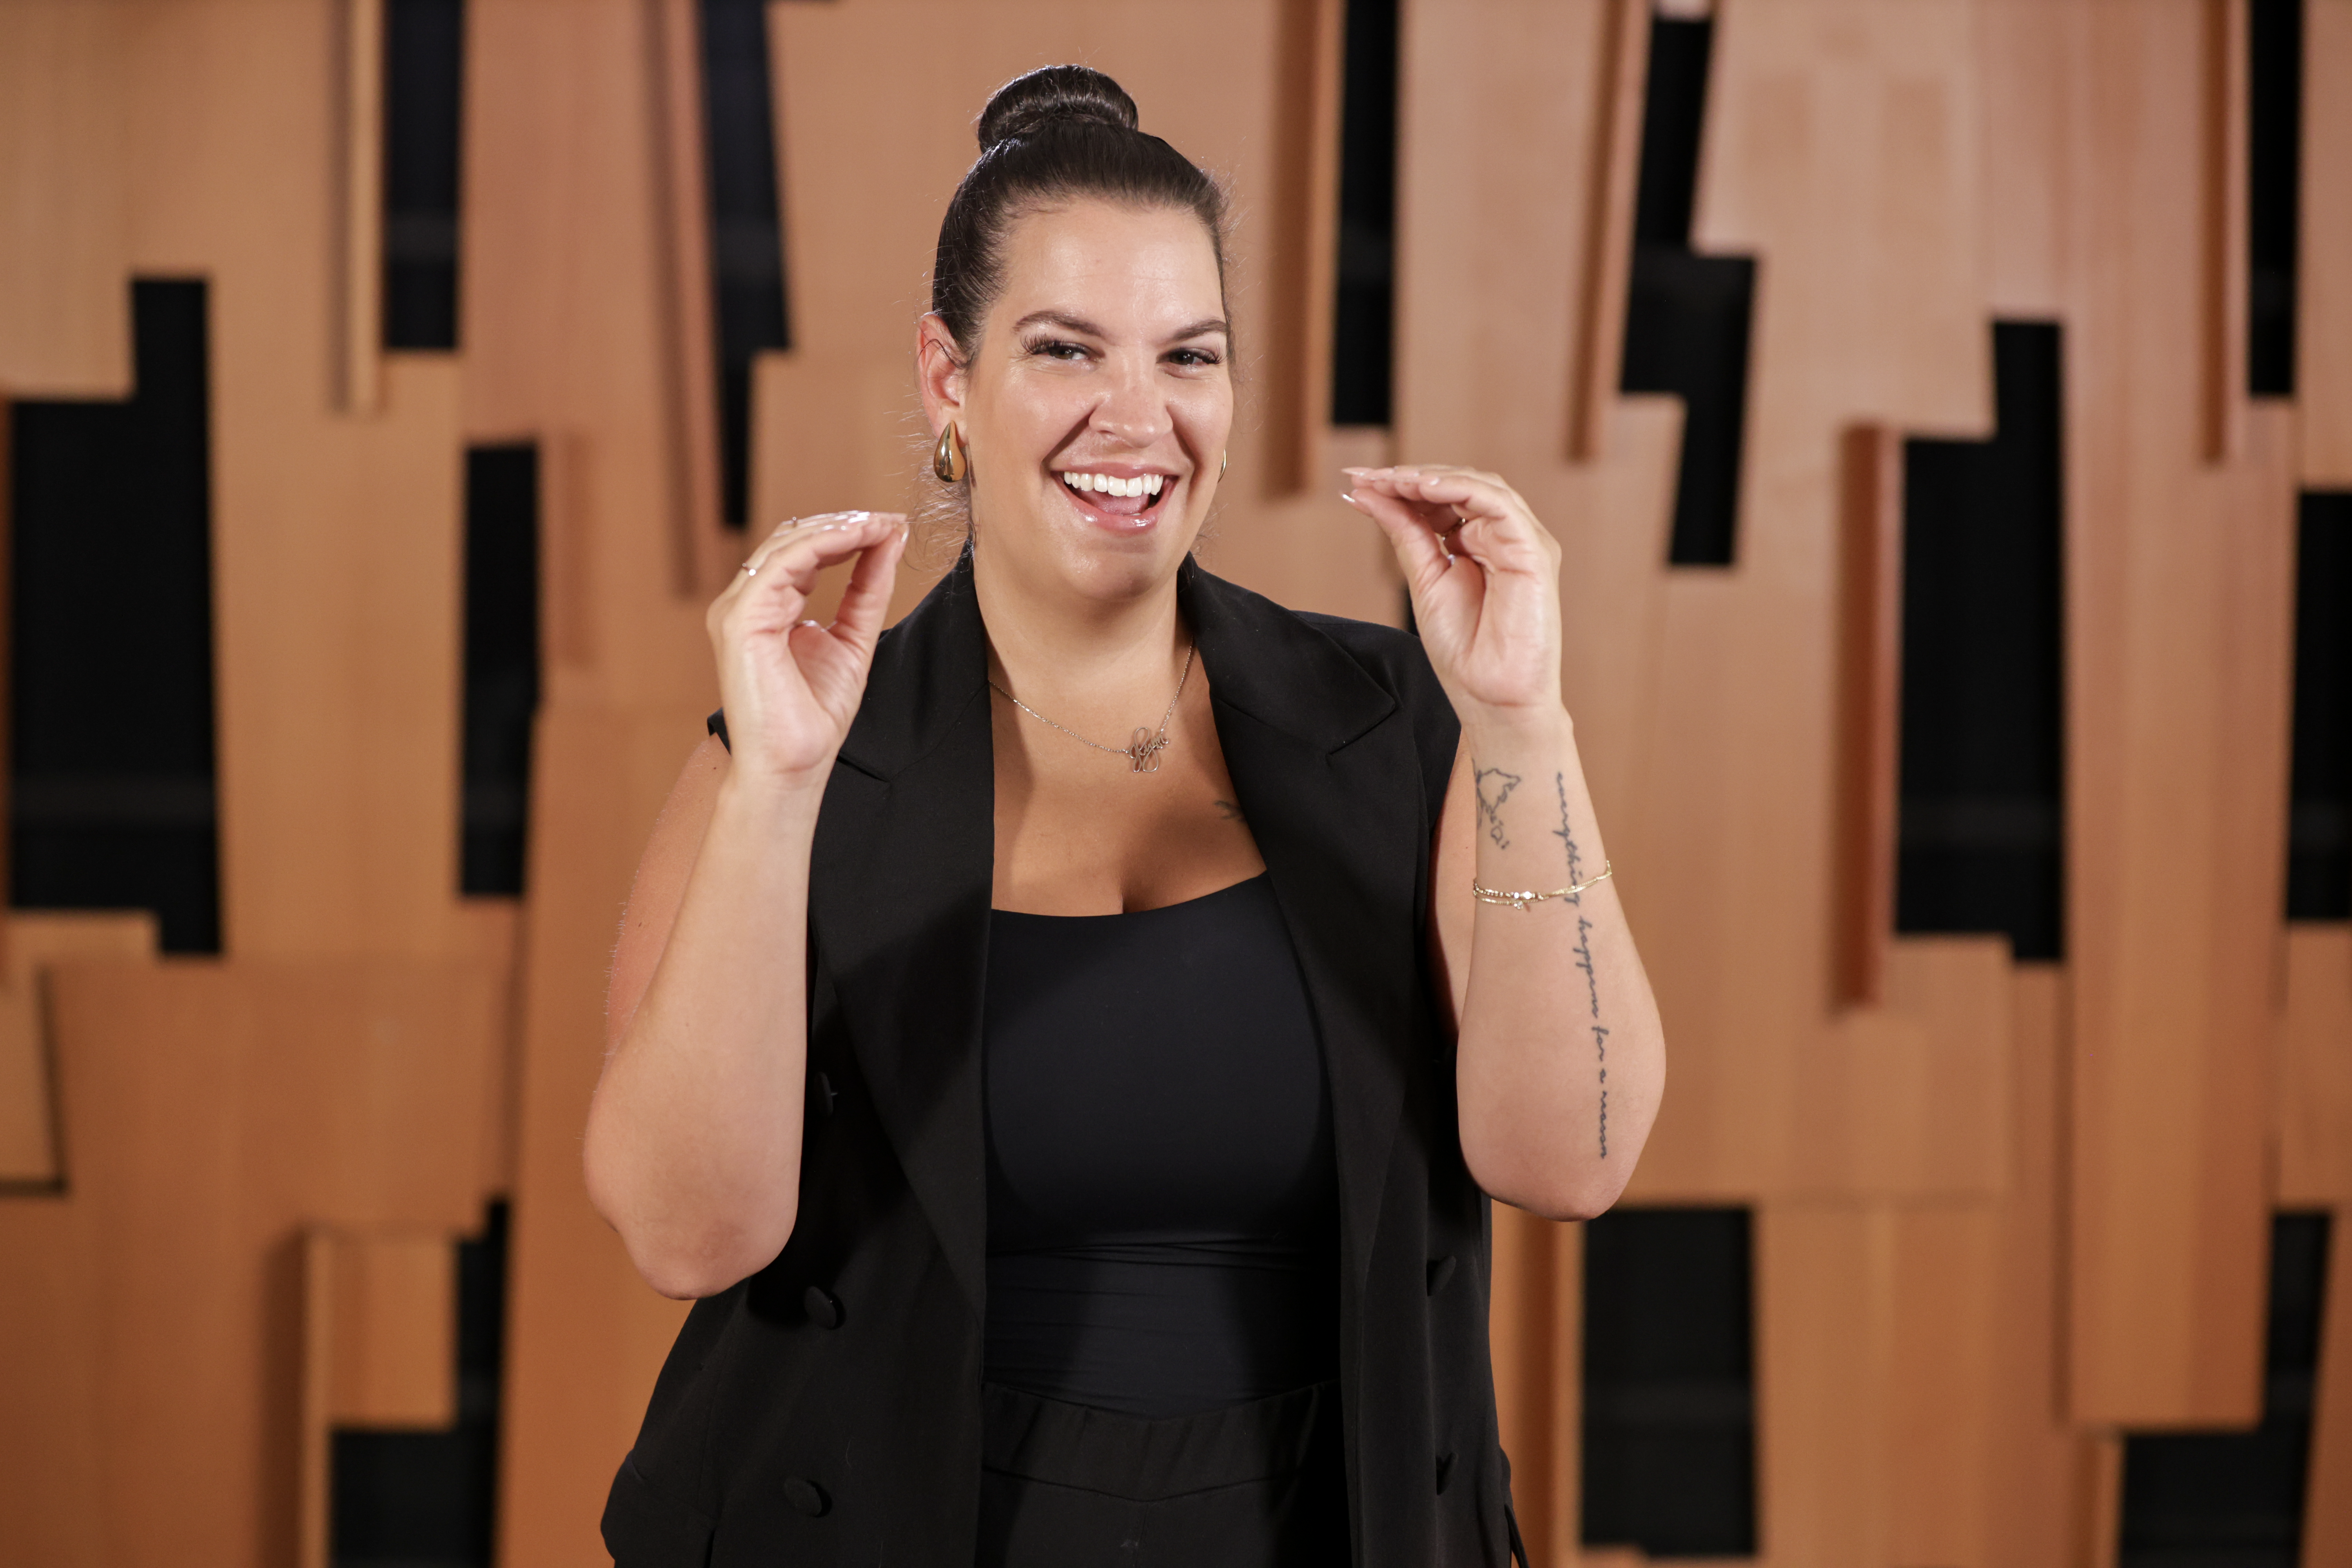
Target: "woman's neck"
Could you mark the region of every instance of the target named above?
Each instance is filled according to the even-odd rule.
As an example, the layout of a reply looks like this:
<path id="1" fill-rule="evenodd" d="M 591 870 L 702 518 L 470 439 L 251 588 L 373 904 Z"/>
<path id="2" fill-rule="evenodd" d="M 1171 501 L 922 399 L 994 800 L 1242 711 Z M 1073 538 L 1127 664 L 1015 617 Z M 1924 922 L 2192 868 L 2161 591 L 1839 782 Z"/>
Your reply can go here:
<path id="1" fill-rule="evenodd" d="M 1076 729 L 1083 723 L 1124 728 L 1143 721 L 1136 713 L 1166 705 L 1191 642 L 1188 631 L 1181 625 L 1173 577 L 1138 595 L 1107 600 L 1078 595 L 1059 584 L 1043 585 L 1013 572 L 993 570 L 983 552 L 974 560 L 974 591 L 991 645 L 991 679 L 1024 700 Z"/>

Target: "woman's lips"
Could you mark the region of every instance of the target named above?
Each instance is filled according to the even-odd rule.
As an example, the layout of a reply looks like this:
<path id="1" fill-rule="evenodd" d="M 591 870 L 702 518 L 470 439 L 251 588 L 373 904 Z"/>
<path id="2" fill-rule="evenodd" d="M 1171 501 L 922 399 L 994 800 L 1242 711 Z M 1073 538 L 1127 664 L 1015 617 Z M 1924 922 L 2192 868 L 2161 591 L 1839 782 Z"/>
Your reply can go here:
<path id="1" fill-rule="evenodd" d="M 1155 521 L 1159 502 L 1174 488 L 1174 477 L 1157 474 L 1124 476 L 1103 475 L 1074 471 L 1055 474 L 1057 483 L 1079 511 L 1098 524 L 1130 532 Z M 1094 482 L 1109 481 L 1114 488 L 1094 489 Z M 1114 489 L 1132 492 L 1114 494 Z"/>

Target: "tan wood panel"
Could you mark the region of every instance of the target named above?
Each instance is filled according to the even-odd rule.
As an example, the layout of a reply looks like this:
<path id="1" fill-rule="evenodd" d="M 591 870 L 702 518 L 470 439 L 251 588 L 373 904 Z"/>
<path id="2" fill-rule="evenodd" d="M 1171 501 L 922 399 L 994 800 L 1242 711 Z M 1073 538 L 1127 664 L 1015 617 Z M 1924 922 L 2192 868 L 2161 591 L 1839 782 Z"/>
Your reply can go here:
<path id="1" fill-rule="evenodd" d="M 2013 1180 L 2001 1205 L 1992 1270 L 1997 1329 L 1987 1379 L 1993 1394 L 1979 1461 L 1988 1479 L 1982 1520 L 1983 1562 L 1990 1568 L 2078 1568 L 2074 1554 L 2083 1440 L 2064 1421 L 2061 1402 L 2063 1124 L 2061 1114 L 2066 1071 L 2064 975 L 2053 963 L 2019 965 L 2011 986 L 2015 1047 Z"/>
<path id="2" fill-rule="evenodd" d="M 29 1469 L 56 1487 L 7 1506 L 32 1538 L 76 1542 L 80 1519 L 96 1521 L 90 1559 L 116 1566 L 287 1561 L 296 1547 L 301 1288 L 298 1233 L 305 1224 L 467 1230 L 479 1221 L 480 1080 L 498 1047 L 494 977 L 473 966 L 393 962 L 236 966 L 184 961 L 156 964 L 83 960 L 58 966 L 50 981 L 66 1109 L 67 1194 L 0 1205 L 6 1290 L 8 1357 L 41 1370 L 9 1379 L 26 1398 L 0 1405 L 0 1447 L 13 1453 L 53 1444 Z"/>
<path id="3" fill-rule="evenodd" d="M 2337 1205 L 2331 1217 L 2322 1331 L 2306 1485 L 2302 1558 L 2303 1568 L 2339 1568 L 2352 1562 L 2352 1206 Z"/>
<path id="4" fill-rule="evenodd" d="M 597 1524 L 611 1479 L 632 1439 L 686 1307 L 658 1297 L 638 1278 L 617 1237 L 591 1209 L 580 1172 L 580 1140 L 588 1101 L 603 1061 L 604 976 L 634 869 L 663 799 L 702 732 L 702 710 L 686 707 L 639 712 L 557 705 L 543 710 L 537 732 L 531 810 L 532 912 L 524 938 L 522 1063 L 513 1204 L 500 1468 L 499 1561 L 508 1568 L 601 1562 Z"/>
<path id="5" fill-rule="evenodd" d="M 2296 401 L 2299 422 L 2301 480 L 2308 488 L 2352 488 L 2352 271 L 2343 261 L 2352 254 L 2352 187 L 2343 175 L 2347 158 L 2352 158 L 2352 97 L 2341 85 L 2352 79 L 2352 0 L 2306 0 L 2305 18 L 2302 178 L 2296 311 Z"/>
<path id="6" fill-rule="evenodd" d="M 1775 1204 L 1759 1206 L 1756 1215 L 1757 1445 L 1759 1561 L 1816 1568 L 1857 1568 L 1885 1563 L 1890 1507 L 1885 1399 L 1895 1351 L 1896 1215 L 1886 1205 Z"/>
<path id="7" fill-rule="evenodd" d="M 706 596 L 678 584 L 680 434 L 670 419 L 677 310 L 667 144 L 661 138 L 647 29 L 656 17 L 645 0 L 476 0 L 467 7 L 462 321 L 465 370 L 462 427 L 468 440 L 538 439 L 541 447 L 548 696 L 651 703 L 707 701 L 715 689 L 701 618 Z"/>
<path id="8" fill-rule="evenodd" d="M 131 365 L 127 288 L 130 272 L 123 46 L 129 12 L 114 0 L 20 0 L 0 7 L 0 221 L 9 238 L 0 245 L 0 390 L 20 396 L 122 397 L 131 390 Z"/>
<path id="9" fill-rule="evenodd" d="M 2236 132 L 2210 88 L 2232 40 L 2210 5 L 1992 2 L 1982 40 L 2003 98 L 1989 126 L 1988 179 L 2004 219 L 1996 248 L 2008 308 L 2059 307 L 2065 327 L 2069 947 L 2073 991 L 2069 1401 L 2079 1420 L 2153 1425 L 2251 1420 L 2256 1407 L 2266 1221 L 2263 1153 L 2275 994 L 2292 542 L 2291 439 L 2278 409 L 2237 408 L 2242 457 L 2206 464 L 2215 397 L 2242 401 L 2242 382 L 2213 358 L 2210 321 L 2231 247 L 2233 203 L 2212 175 Z"/>
<path id="10" fill-rule="evenodd" d="M 2285 1017 L 2282 1027 L 2273 1116 L 2277 1148 L 2276 1198 L 2282 1207 L 2336 1206 L 2352 1203 L 2352 924 L 2294 921 L 2286 931 Z"/>

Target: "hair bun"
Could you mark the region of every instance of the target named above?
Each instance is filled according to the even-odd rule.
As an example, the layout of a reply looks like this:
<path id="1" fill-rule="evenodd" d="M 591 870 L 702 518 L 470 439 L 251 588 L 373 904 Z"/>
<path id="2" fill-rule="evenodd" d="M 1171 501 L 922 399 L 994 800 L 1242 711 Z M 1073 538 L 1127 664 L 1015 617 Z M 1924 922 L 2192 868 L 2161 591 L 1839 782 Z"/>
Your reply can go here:
<path id="1" fill-rule="evenodd" d="M 1013 138 L 1033 134 L 1045 127 L 1059 123 L 1095 123 L 1128 130 L 1137 130 L 1139 119 L 1134 100 L 1106 74 L 1084 66 L 1064 65 L 1038 68 L 1011 80 L 995 91 L 979 118 L 978 140 L 983 154 Z"/>

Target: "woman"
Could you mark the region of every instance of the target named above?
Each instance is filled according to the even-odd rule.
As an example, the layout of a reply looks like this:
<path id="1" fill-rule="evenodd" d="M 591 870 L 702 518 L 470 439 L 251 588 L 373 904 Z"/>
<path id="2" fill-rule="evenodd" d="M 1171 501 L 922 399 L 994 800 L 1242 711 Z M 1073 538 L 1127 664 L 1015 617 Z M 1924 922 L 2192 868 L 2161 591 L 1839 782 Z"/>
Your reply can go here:
<path id="1" fill-rule="evenodd" d="M 982 153 L 948 209 L 915 353 L 940 475 L 969 519 L 964 558 L 899 626 L 879 631 L 908 530 L 898 516 L 850 512 L 787 525 L 758 547 L 709 615 L 724 705 L 655 828 L 612 973 L 610 1051 L 583 1147 L 590 1193 L 656 1289 L 696 1299 L 604 1521 L 621 1563 L 1500 1563 L 1513 1538 L 1486 1349 L 1486 1195 L 1556 1218 L 1591 1216 L 1615 1201 L 1646 1135 L 1664 1081 L 1658 1019 L 1615 894 L 1560 698 L 1556 547 L 1517 495 L 1494 476 L 1453 468 L 1350 469 L 1349 500 L 1385 531 L 1404 570 L 1421 635 L 1289 612 L 1202 573 L 1189 557 L 1221 478 L 1234 410 L 1220 193 L 1098 72 L 1064 66 L 1009 83 L 981 118 Z M 856 560 L 834 625 L 801 618 L 817 570 Z"/>

